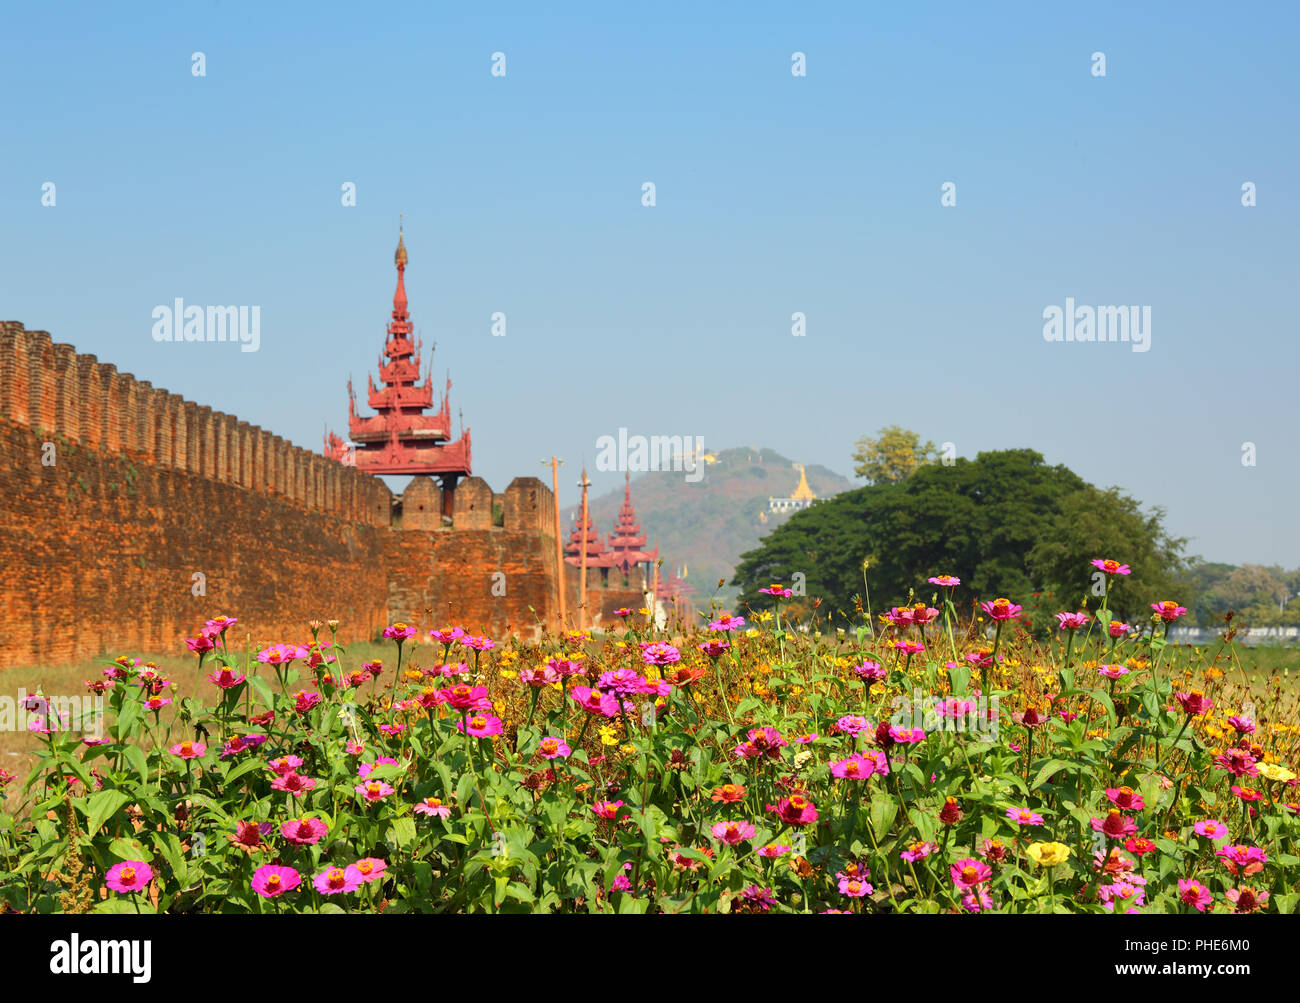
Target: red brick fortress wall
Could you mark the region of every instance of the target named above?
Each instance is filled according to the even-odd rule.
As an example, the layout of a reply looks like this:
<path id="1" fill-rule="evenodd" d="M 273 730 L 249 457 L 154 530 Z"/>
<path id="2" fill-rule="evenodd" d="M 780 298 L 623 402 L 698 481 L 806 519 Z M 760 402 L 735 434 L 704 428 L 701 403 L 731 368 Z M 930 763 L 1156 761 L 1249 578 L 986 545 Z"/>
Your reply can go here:
<path id="1" fill-rule="evenodd" d="M 0 667 L 73 661 L 103 653 L 173 650 L 209 616 L 221 612 L 241 618 L 235 633 L 266 642 L 302 639 L 307 618 L 335 616 L 346 622 L 350 637 L 367 636 L 384 621 L 387 586 L 382 543 L 388 534 L 392 495 L 381 481 L 297 447 L 264 430 L 151 386 L 14 321 L 0 326 Z M 193 595 L 200 581 L 207 595 Z"/>

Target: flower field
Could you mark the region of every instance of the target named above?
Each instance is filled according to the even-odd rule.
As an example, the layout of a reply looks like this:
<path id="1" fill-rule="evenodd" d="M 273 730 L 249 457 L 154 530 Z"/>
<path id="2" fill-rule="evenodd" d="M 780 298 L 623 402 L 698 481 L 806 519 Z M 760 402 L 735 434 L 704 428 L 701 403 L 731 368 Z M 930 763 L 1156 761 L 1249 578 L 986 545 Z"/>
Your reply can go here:
<path id="1" fill-rule="evenodd" d="M 29 730 L 40 745 L 28 776 L 0 773 L 15 812 L 0 817 L 0 911 L 73 913 L 556 912 L 607 913 L 1294 913 L 1300 900 L 1296 764 L 1300 715 L 1282 676 L 1248 677 L 1227 628 L 1219 645 L 1176 654 L 1165 635 L 1186 609 L 1152 596 L 1150 623 L 1113 621 L 1103 595 L 1097 610 L 1061 610 L 1054 639 L 1041 644 L 1018 627 L 1022 608 L 1002 597 L 959 608 L 960 579 L 945 574 L 917 584 L 934 598 L 863 615 L 851 631 L 787 622 L 788 587 L 764 588 L 770 606 L 655 628 L 646 611 L 621 610 L 622 626 L 600 636 L 573 630 L 530 644 L 478 636 L 458 626 L 389 625 L 382 658 L 350 653 L 344 623 L 305 623 L 303 641 L 238 650 L 226 642 L 238 619 L 214 616 L 189 639 L 186 669 L 167 675 L 130 654 L 106 661 L 87 687 L 104 698 L 102 733 L 61 716 L 53 701 L 31 697 Z M 1110 589 L 1121 587 L 1128 566 L 1097 559 Z"/>

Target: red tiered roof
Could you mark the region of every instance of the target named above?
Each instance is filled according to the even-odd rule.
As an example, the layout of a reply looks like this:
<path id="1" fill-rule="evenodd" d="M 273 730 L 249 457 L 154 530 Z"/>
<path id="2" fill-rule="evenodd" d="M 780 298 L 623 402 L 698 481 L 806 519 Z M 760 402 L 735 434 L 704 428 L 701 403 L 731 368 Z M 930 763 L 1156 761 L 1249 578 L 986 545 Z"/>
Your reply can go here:
<path id="1" fill-rule="evenodd" d="M 584 534 L 580 516 L 574 518 L 574 528 L 564 549 L 566 563 L 580 568 L 582 562 L 583 541 L 585 537 L 587 559 L 586 563 L 588 568 L 611 567 L 612 554 L 605 547 L 592 523 L 588 513 Z"/>
<path id="2" fill-rule="evenodd" d="M 644 551 L 647 538 L 642 532 L 630 496 L 630 471 L 625 476 L 625 497 L 616 521 L 614 534 L 609 538 L 609 547 L 611 551 L 611 566 L 619 569 L 625 575 L 629 574 L 632 567 L 639 564 L 653 564 L 658 561 L 658 548 L 648 552 Z"/>
<path id="3" fill-rule="evenodd" d="M 380 388 L 368 377 L 368 403 L 378 414 L 364 417 L 357 415 L 353 387 L 349 379 L 349 437 L 356 446 L 349 446 L 331 432 L 326 439 L 325 455 L 375 474 L 438 474 L 450 479 L 454 488 L 454 479 L 471 473 L 471 437 L 468 428 L 456 441 L 450 441 L 450 377 L 447 381 L 441 405 L 435 413 L 424 413 L 434 408 L 431 376 L 419 385 L 422 342 L 411 343 L 412 325 L 409 318 L 404 273 L 408 258 L 401 233 L 394 258 L 397 271 L 397 282 L 383 355 L 379 360 Z"/>

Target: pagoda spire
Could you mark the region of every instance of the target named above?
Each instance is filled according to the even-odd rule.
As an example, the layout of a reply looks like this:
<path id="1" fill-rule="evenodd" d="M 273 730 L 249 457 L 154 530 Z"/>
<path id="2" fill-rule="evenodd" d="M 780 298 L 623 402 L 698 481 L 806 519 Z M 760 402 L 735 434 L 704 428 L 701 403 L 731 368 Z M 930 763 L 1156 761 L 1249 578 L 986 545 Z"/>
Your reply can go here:
<path id="1" fill-rule="evenodd" d="M 374 474 L 410 475 L 431 474 L 439 477 L 443 491 L 444 515 L 452 516 L 451 496 L 458 480 L 471 473 L 471 437 L 462 420 L 462 434 L 453 441 L 451 436 L 450 379 L 440 407 L 434 410 L 431 373 L 421 375 L 422 341 L 410 340 L 414 327 L 409 316 L 404 274 L 408 259 L 402 223 L 399 218 L 399 239 L 394 256 L 397 278 L 383 352 L 379 359 L 379 385 L 368 375 L 367 402 L 376 413 L 371 416 L 358 415 L 349 382 L 349 438 L 357 447 L 352 451 L 359 469 Z M 341 443 L 329 441 L 325 454 L 341 461 L 346 453 Z"/>
<path id="2" fill-rule="evenodd" d="M 403 230 L 399 215 L 399 241 L 395 252 L 394 259 L 397 270 L 397 282 L 393 300 L 393 309 L 392 316 L 394 323 L 392 327 L 397 328 L 399 324 L 404 326 L 406 330 L 399 333 L 409 334 L 409 326 L 408 302 L 404 282 L 404 273 L 408 258 L 404 242 Z"/>

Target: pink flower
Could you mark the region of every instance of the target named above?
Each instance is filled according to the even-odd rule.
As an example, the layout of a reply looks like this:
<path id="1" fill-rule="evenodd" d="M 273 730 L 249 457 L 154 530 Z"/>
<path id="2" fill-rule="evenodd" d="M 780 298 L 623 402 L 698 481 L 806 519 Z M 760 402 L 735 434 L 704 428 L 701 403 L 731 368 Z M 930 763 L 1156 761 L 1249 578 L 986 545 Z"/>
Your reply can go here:
<path id="1" fill-rule="evenodd" d="M 1118 839 L 1137 834 L 1137 827 L 1133 820 L 1124 815 L 1117 809 L 1111 809 L 1105 819 L 1095 818 L 1090 819 L 1091 827 L 1096 831 L 1102 832 L 1112 838 Z"/>
<path id="2" fill-rule="evenodd" d="M 501 734 L 503 730 L 502 722 L 495 715 L 477 714 L 469 717 L 467 721 L 459 719 L 456 723 L 457 731 L 466 732 L 472 737 L 483 738 Z"/>
<path id="3" fill-rule="evenodd" d="M 199 742 L 185 741 L 173 746 L 168 750 L 174 755 L 186 760 L 196 759 L 202 757 L 206 751 L 206 745 Z"/>
<path id="4" fill-rule="evenodd" d="M 257 661 L 275 666 L 283 666 L 289 664 L 296 659 L 308 657 L 309 653 L 307 648 L 297 645 L 277 644 L 260 651 L 256 657 Z"/>
<path id="5" fill-rule="evenodd" d="M 1030 811 L 1026 809 L 1009 808 L 1005 816 L 1022 827 L 1027 826 L 1041 826 L 1045 823 L 1043 817 L 1039 814 Z"/>
<path id="6" fill-rule="evenodd" d="M 674 663 L 680 660 L 680 653 L 676 647 L 663 642 L 655 642 L 642 645 L 642 658 L 647 664 L 662 665 Z"/>
<path id="7" fill-rule="evenodd" d="M 422 814 L 440 817 L 444 819 L 448 818 L 450 814 L 450 806 L 437 797 L 428 797 L 414 806 L 414 812 Z"/>
<path id="8" fill-rule="evenodd" d="M 1176 620 L 1188 612 L 1187 608 L 1179 606 L 1175 603 L 1171 601 L 1166 601 L 1159 603 L 1152 603 L 1151 608 L 1159 615 L 1160 619 L 1168 623 Z"/>
<path id="9" fill-rule="evenodd" d="M 975 914 L 993 908 L 993 902 L 990 894 L 982 887 L 976 886 L 969 893 L 962 898 L 962 907 L 969 913 Z"/>
<path id="10" fill-rule="evenodd" d="M 845 759 L 832 763 L 831 768 L 832 775 L 841 779 L 848 779 L 865 780 L 870 778 L 874 771 L 874 763 L 860 754 L 855 754 Z"/>
<path id="11" fill-rule="evenodd" d="M 816 821 L 818 817 L 818 812 L 814 803 L 802 795 L 797 794 L 780 800 L 777 805 L 767 805 L 766 809 L 774 813 L 789 825 L 800 826 Z"/>
<path id="12" fill-rule="evenodd" d="M 1247 716 L 1234 715 L 1228 719 L 1228 722 L 1240 735 L 1251 734 L 1257 729 L 1253 720 Z"/>
<path id="13" fill-rule="evenodd" d="M 869 729 L 871 726 L 869 721 L 863 717 L 858 715 L 845 715 L 837 720 L 836 727 L 839 731 L 855 735 L 862 731 Z"/>
<path id="14" fill-rule="evenodd" d="M 209 674 L 207 678 L 222 689 L 229 689 L 234 687 L 245 681 L 246 677 L 242 674 L 235 674 L 231 669 L 223 667 Z"/>
<path id="15" fill-rule="evenodd" d="M 1104 790 L 1105 795 L 1114 805 L 1122 810 L 1142 810 L 1145 806 L 1144 798 L 1127 786 Z"/>
<path id="16" fill-rule="evenodd" d="M 547 660 L 546 665 L 553 670 L 560 677 L 565 678 L 585 674 L 585 667 L 582 659 L 564 659 L 552 657 Z"/>
<path id="17" fill-rule="evenodd" d="M 702 651 L 709 657 L 715 659 L 719 657 L 731 648 L 730 642 L 715 640 L 710 641 L 697 645 L 697 648 Z"/>
<path id="18" fill-rule="evenodd" d="M 1225 893 L 1225 897 L 1236 906 L 1236 913 L 1248 913 L 1265 906 L 1270 896 L 1267 891 L 1257 891 L 1252 888 L 1244 887 L 1242 888 L 1232 888 Z"/>
<path id="19" fill-rule="evenodd" d="M 259 895 L 265 898 L 273 898 L 297 888 L 301 882 L 301 875 L 295 868 L 269 864 L 259 867 L 251 879 L 251 887 Z"/>
<path id="20" fill-rule="evenodd" d="M 961 584 L 960 578 L 946 574 L 928 578 L 929 583 L 937 585 L 941 587 L 954 587 Z"/>
<path id="21" fill-rule="evenodd" d="M 1113 638 L 1120 638 L 1132 630 L 1131 625 L 1118 621 L 1111 620 L 1109 624 L 1108 629 L 1109 636 Z"/>
<path id="22" fill-rule="evenodd" d="M 189 649 L 193 652 L 201 655 L 211 650 L 215 647 L 215 643 L 211 637 L 205 633 L 196 638 L 186 638 L 185 643 Z"/>
<path id="23" fill-rule="evenodd" d="M 1232 748 L 1214 757 L 1215 765 L 1236 777 L 1248 776 L 1253 777 L 1258 776 L 1259 772 L 1256 759 L 1248 750 L 1237 748 Z"/>
<path id="24" fill-rule="evenodd" d="M 1098 893 L 1106 910 L 1112 912 L 1117 911 L 1121 914 L 1127 914 L 1135 911 L 1144 904 L 1144 889 L 1141 883 L 1143 879 L 1131 878 L 1098 887 Z"/>
<path id="25" fill-rule="evenodd" d="M 313 845 L 326 835 L 327 827 L 325 823 L 318 819 L 297 819 L 284 822 L 280 830 L 283 837 L 288 841 L 296 845 Z"/>
<path id="26" fill-rule="evenodd" d="M 709 628 L 716 631 L 733 631 L 742 628 L 746 622 L 744 618 L 722 613 L 716 620 L 709 622 Z"/>
<path id="27" fill-rule="evenodd" d="M 910 656 L 922 653 L 926 650 L 924 644 L 918 642 L 908 641 L 898 641 L 892 646 L 902 653 Z"/>
<path id="28" fill-rule="evenodd" d="M 610 718 L 618 716 L 620 706 L 616 698 L 610 694 L 604 694 L 594 689 L 583 686 L 574 686 L 570 691 L 570 697 L 582 707 L 588 714 L 599 714 Z"/>
<path id="29" fill-rule="evenodd" d="M 959 888 L 970 889 L 991 878 L 992 870 L 987 864 L 974 858 L 963 858 L 950 866 L 950 876 L 955 885 Z"/>
<path id="30" fill-rule="evenodd" d="M 860 665 L 854 666 L 853 671 L 861 678 L 870 683 L 878 681 L 882 679 L 887 675 L 887 671 L 878 663 L 871 661 L 865 661 Z"/>
<path id="31" fill-rule="evenodd" d="M 1122 575 L 1126 576 L 1131 574 L 1131 570 L 1129 566 L 1125 564 L 1120 564 L 1113 560 L 1093 559 L 1091 564 L 1108 575 Z"/>
<path id="32" fill-rule="evenodd" d="M 548 760 L 569 757 L 572 751 L 569 745 L 560 738 L 552 737 L 546 737 L 541 740 L 538 747 L 539 755 Z"/>
<path id="33" fill-rule="evenodd" d="M 480 652 L 490 650 L 495 647 L 494 641 L 484 636 L 466 635 L 459 639 L 461 644 L 472 649 Z"/>
<path id="34" fill-rule="evenodd" d="M 362 882 L 366 883 L 382 880 L 386 872 L 386 862 L 380 858 L 366 857 L 357 861 L 352 867 L 361 875 Z"/>
<path id="35" fill-rule="evenodd" d="M 444 644 L 449 645 L 465 635 L 465 631 L 460 627 L 446 627 L 441 629 L 429 631 L 429 637 L 434 640 Z"/>
<path id="36" fill-rule="evenodd" d="M 313 883 L 318 892 L 325 894 L 333 894 L 348 893 L 354 891 L 366 880 L 354 865 L 346 868 L 331 867 L 316 876 Z"/>
<path id="37" fill-rule="evenodd" d="M 1193 906 L 1200 912 L 1204 912 L 1212 903 L 1212 895 L 1208 888 L 1199 882 L 1191 879 L 1179 879 L 1178 884 L 1180 901 Z"/>
<path id="38" fill-rule="evenodd" d="M 415 635 L 416 628 L 403 622 L 399 622 L 383 628 L 382 636 L 387 639 L 392 639 L 401 642 Z"/>
<path id="39" fill-rule="evenodd" d="M 387 796 L 395 793 L 395 789 L 387 783 L 382 781 L 371 781 L 355 785 L 354 790 L 369 802 L 376 802 Z"/>
<path id="40" fill-rule="evenodd" d="M 272 760 L 268 763 L 268 767 L 278 775 L 282 777 L 294 772 L 298 767 L 303 765 L 303 760 L 299 757 L 295 755 L 285 755 Z"/>
<path id="41" fill-rule="evenodd" d="M 1192 717 L 1203 715 L 1213 708 L 1213 704 L 1200 690 L 1193 690 L 1189 692 L 1175 694 L 1176 700 L 1187 714 Z"/>
<path id="42" fill-rule="evenodd" d="M 792 591 L 783 587 L 778 584 L 773 584 L 766 588 L 760 588 L 757 592 L 770 595 L 775 598 L 790 598 L 792 595 Z"/>
<path id="43" fill-rule="evenodd" d="M 912 609 L 909 607 L 892 607 L 885 615 L 892 625 L 901 629 L 905 628 L 911 624 L 912 620 Z"/>
<path id="44" fill-rule="evenodd" d="M 295 695 L 295 709 L 301 714 L 306 713 L 316 706 L 320 704 L 322 700 L 321 694 L 314 691 L 298 691 Z"/>
<path id="45" fill-rule="evenodd" d="M 1241 844 L 1220 846 L 1216 851 L 1216 856 L 1220 857 L 1231 874 L 1248 876 L 1260 872 L 1269 858 L 1262 849 Z"/>
<path id="46" fill-rule="evenodd" d="M 726 821 L 716 823 L 710 828 L 714 837 L 727 845 L 732 846 L 752 838 L 756 831 L 753 825 L 745 821 Z"/>
<path id="47" fill-rule="evenodd" d="M 220 615 L 206 621 L 200 632 L 207 636 L 222 635 L 232 626 L 238 622 L 238 618 L 230 617 Z"/>
<path id="48" fill-rule="evenodd" d="M 767 858 L 775 858 L 789 852 L 793 848 L 784 845 L 771 843 L 759 848 L 756 852 L 761 856 Z"/>
<path id="49" fill-rule="evenodd" d="M 872 885 L 855 878 L 844 876 L 839 879 L 839 891 L 846 896 L 858 898 L 872 894 L 874 889 Z"/>
<path id="50" fill-rule="evenodd" d="M 294 797 L 301 797 L 318 785 L 316 780 L 304 777 L 294 772 L 290 772 L 277 778 L 271 785 L 272 789 L 283 791 Z"/>
<path id="51" fill-rule="evenodd" d="M 913 842 L 904 850 L 900 853 L 900 857 L 907 862 L 912 863 L 927 857 L 939 849 L 937 845 L 929 842 Z"/>
<path id="52" fill-rule="evenodd" d="M 1113 680 L 1116 680 L 1129 673 L 1130 669 L 1124 666 L 1116 665 L 1103 664 L 1098 666 L 1098 672 L 1102 675 Z"/>
<path id="53" fill-rule="evenodd" d="M 221 754 L 221 758 L 225 758 L 243 751 L 259 746 L 267 741 L 267 736 L 260 734 L 248 734 L 243 736 L 234 735 L 226 743 Z"/>
<path id="54" fill-rule="evenodd" d="M 1193 827 L 1196 834 L 1214 841 L 1226 841 L 1229 837 L 1229 830 L 1221 821 L 1210 819 L 1197 822 Z"/>
<path id="55" fill-rule="evenodd" d="M 618 801 L 598 800 L 592 806 L 592 811 L 599 817 L 606 820 L 614 820 L 618 813 L 618 809 L 624 805 L 623 801 Z"/>
<path id="56" fill-rule="evenodd" d="M 150 866 L 142 861 L 124 861 L 110 867 L 106 874 L 105 883 L 111 890 L 121 893 L 129 893 L 137 891 L 147 886 L 153 878 L 153 872 Z"/>
<path id="57" fill-rule="evenodd" d="M 1004 598 L 999 598 L 995 600 L 980 603 L 981 607 L 990 618 L 998 622 L 1014 619 L 1022 613 L 1022 607 Z"/>
<path id="58" fill-rule="evenodd" d="M 472 687 L 465 684 L 458 684 L 439 692 L 443 701 L 458 710 L 478 710 L 483 711 L 490 710 L 492 706 L 485 686 L 478 686 Z"/>
<path id="59" fill-rule="evenodd" d="M 1084 612 L 1062 612 L 1055 614 L 1058 620 L 1060 629 L 1075 631 L 1085 626 L 1089 620 L 1089 615 Z"/>
<path id="60" fill-rule="evenodd" d="M 914 744 L 922 742 L 925 738 L 925 732 L 920 728 L 912 728 L 912 729 L 895 726 L 889 729 L 889 735 L 896 744 Z"/>

